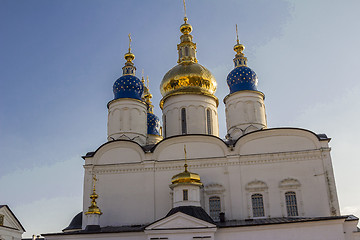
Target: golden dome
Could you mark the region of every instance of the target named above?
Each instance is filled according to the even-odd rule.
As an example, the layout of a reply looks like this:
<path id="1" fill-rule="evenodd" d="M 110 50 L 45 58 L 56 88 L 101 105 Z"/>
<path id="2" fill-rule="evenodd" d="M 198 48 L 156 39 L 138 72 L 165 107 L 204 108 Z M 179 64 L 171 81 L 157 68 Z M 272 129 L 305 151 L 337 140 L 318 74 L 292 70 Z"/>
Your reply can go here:
<path id="1" fill-rule="evenodd" d="M 161 83 L 160 88 L 161 93 L 164 98 L 172 94 L 194 93 L 213 96 L 215 92 L 217 87 L 217 83 L 214 77 L 208 69 L 201 65 L 197 63 L 180 63 L 167 72 L 163 78 Z"/>
<path id="2" fill-rule="evenodd" d="M 200 180 L 200 176 L 196 173 L 192 173 L 187 171 L 187 164 L 185 164 L 185 171 L 176 175 L 172 177 L 172 184 L 187 183 L 195 184 L 198 185 L 202 185 L 201 181 Z"/>
<path id="3" fill-rule="evenodd" d="M 160 90 L 163 97 L 160 103 L 161 109 L 166 98 L 173 95 L 188 94 L 198 94 L 210 96 L 218 102 L 218 99 L 214 96 L 217 86 L 216 80 L 209 70 L 203 66 L 197 63 L 196 54 L 196 44 L 192 41 L 193 37 L 189 34 L 192 32 L 192 26 L 187 23 L 187 19 L 185 16 L 184 20 L 184 24 L 181 25 L 180 30 L 183 34 L 180 38 L 181 42 L 177 45 L 179 58 L 178 59 L 178 64 L 167 72 L 163 78 L 160 86 Z"/>

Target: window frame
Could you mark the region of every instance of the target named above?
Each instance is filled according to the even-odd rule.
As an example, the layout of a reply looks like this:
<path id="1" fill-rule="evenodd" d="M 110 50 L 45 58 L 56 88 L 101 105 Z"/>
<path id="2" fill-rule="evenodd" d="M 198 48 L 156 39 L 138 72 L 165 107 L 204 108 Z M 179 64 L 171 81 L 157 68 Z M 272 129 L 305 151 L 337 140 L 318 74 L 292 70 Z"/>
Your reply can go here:
<path id="1" fill-rule="evenodd" d="M 182 194 L 183 192 L 183 201 L 189 201 L 189 193 L 188 189 L 183 189 Z"/>
<path id="2" fill-rule="evenodd" d="M 255 193 L 251 194 L 251 206 L 252 214 L 253 218 L 261 218 L 266 216 L 265 213 L 264 201 L 264 197 L 263 194 L 259 193 Z M 261 206 L 257 206 L 254 204 L 254 200 L 257 200 L 258 204 L 261 202 Z M 258 216 L 258 212 L 259 212 L 263 213 L 261 215 L 259 214 Z M 256 210 L 256 211 L 253 210 L 257 209 Z M 256 217 L 255 215 L 256 212 Z"/>
<path id="3" fill-rule="evenodd" d="M 181 133 L 182 135 L 186 135 L 187 133 L 187 119 L 186 108 L 182 107 L 180 111 L 181 127 Z"/>
<path id="4" fill-rule="evenodd" d="M 289 217 L 295 217 L 299 216 L 298 205 L 297 201 L 296 192 L 294 191 L 286 191 L 284 195 L 285 199 L 286 210 L 288 218 Z"/>
<path id="5" fill-rule="evenodd" d="M 301 184 L 297 179 L 291 178 L 287 178 L 280 181 L 279 186 L 279 190 L 280 188 L 279 194 L 282 216 L 285 217 L 300 217 L 305 215 L 303 203 L 302 199 Z M 285 195 L 286 192 L 295 192 L 296 196 L 298 215 L 299 216 L 289 216 L 287 210 Z"/>
<path id="6" fill-rule="evenodd" d="M 268 187 L 266 183 L 262 181 L 258 180 L 255 180 L 250 182 L 245 186 L 247 198 L 247 200 L 248 218 L 254 218 L 256 219 L 261 218 L 265 218 L 269 216 L 269 210 L 270 206 L 268 192 Z M 254 195 L 255 194 L 260 194 L 264 197 L 263 198 L 264 216 L 258 217 L 260 216 L 254 216 L 253 214 L 252 199 L 252 195 Z"/>
<path id="7" fill-rule="evenodd" d="M 209 216 L 215 221 L 219 221 L 220 219 L 219 217 L 222 209 L 221 206 L 221 197 L 217 195 L 213 195 L 208 198 L 209 210 Z M 212 206 L 211 201 L 212 200 L 216 199 L 217 202 L 218 200 L 218 211 L 215 211 L 219 213 L 215 216 L 213 216 L 211 207 Z"/>
<path id="8" fill-rule="evenodd" d="M 213 134 L 212 119 L 212 113 L 211 109 L 207 108 L 206 111 L 206 121 L 207 133 L 208 135 L 212 135 Z"/>

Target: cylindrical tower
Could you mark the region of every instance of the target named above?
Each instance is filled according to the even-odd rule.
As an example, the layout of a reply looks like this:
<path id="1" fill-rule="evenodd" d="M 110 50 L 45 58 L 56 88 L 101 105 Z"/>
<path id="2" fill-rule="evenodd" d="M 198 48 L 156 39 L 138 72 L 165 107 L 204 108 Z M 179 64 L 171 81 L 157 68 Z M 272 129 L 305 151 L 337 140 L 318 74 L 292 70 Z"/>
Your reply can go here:
<path id="1" fill-rule="evenodd" d="M 184 18 L 185 23 L 181 25 L 180 30 L 183 35 L 180 37 L 181 43 L 177 45 L 179 57 L 178 64 L 166 73 L 161 83 L 160 90 L 163 97 L 160 103 L 160 106 L 163 112 L 163 133 L 164 137 L 168 137 L 176 135 L 191 134 L 206 134 L 218 136 L 219 132 L 217 108 L 218 106 L 218 100 L 214 95 L 217 85 L 215 78 L 208 69 L 197 63 L 196 54 L 196 44 L 192 42 L 193 36 L 190 34 L 192 30 L 192 26 L 187 23 L 187 17 Z"/>
<path id="2" fill-rule="evenodd" d="M 235 67 L 227 76 L 227 83 L 231 92 L 224 99 L 226 115 L 227 131 L 227 138 L 234 140 L 238 139 L 241 136 L 249 132 L 263 129 L 267 127 L 264 99 L 264 94 L 257 90 L 258 79 L 255 72 L 247 66 L 247 60 L 242 51 L 246 48 L 241 44 L 239 44 L 239 40 L 237 38 L 237 43 L 234 47 L 234 51 L 236 52 L 235 58 L 233 59 Z"/>
<path id="3" fill-rule="evenodd" d="M 130 45 L 129 48 L 129 52 L 125 54 L 126 63 L 123 69 L 123 76 L 116 80 L 113 86 L 114 99 L 108 103 L 108 141 L 122 139 L 135 141 L 141 145 L 146 145 L 147 129 L 147 104 L 142 100 L 143 88 L 143 84 L 140 79 L 135 76 L 136 69 L 132 61 L 134 60 L 135 56 L 131 51 Z"/>

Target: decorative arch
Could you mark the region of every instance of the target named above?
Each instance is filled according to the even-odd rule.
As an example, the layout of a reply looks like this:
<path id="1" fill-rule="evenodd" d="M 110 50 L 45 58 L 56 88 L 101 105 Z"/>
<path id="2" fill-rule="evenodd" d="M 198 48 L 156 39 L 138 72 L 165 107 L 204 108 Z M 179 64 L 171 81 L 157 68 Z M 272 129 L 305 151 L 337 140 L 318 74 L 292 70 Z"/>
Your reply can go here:
<path id="1" fill-rule="evenodd" d="M 210 216 L 211 216 L 214 221 L 218 221 L 220 212 L 225 212 L 225 188 L 223 185 L 216 183 L 209 183 L 211 184 L 207 184 L 204 188 L 205 205 L 205 209 Z"/>
<path id="2" fill-rule="evenodd" d="M 298 179 L 293 178 L 289 177 L 285 179 L 284 179 L 279 182 L 280 196 L 280 202 L 282 214 L 284 216 L 294 217 L 299 216 L 304 216 L 304 211 L 302 197 L 301 188 L 301 184 Z"/>
<path id="3" fill-rule="evenodd" d="M 297 188 L 301 187 L 301 186 L 300 182 L 296 179 L 292 178 L 287 178 L 280 181 L 279 186 L 280 189 L 290 189 Z"/>
<path id="4" fill-rule="evenodd" d="M 269 216 L 269 206 L 268 187 L 266 183 L 260 180 L 256 180 L 249 182 L 245 187 L 247 197 L 247 201 L 248 217 L 251 218 L 263 218 Z"/>
<path id="5" fill-rule="evenodd" d="M 245 188 L 248 191 L 253 192 L 260 191 L 264 191 L 268 189 L 268 187 L 266 183 L 262 181 L 258 180 L 254 180 L 254 181 L 248 183 Z"/>

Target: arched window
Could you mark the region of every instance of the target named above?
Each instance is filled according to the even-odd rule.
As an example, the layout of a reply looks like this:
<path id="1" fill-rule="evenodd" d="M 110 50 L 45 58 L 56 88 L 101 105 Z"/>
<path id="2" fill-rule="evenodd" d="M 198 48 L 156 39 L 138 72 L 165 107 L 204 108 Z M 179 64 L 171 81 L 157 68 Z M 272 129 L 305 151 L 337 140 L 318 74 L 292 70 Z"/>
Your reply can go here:
<path id="1" fill-rule="evenodd" d="M 207 132 L 208 134 L 212 134 L 212 124 L 211 113 L 210 109 L 207 109 L 206 113 L 207 121 Z"/>
<path id="2" fill-rule="evenodd" d="M 220 197 L 216 196 L 214 196 L 209 198 L 209 203 L 210 217 L 215 221 L 219 220 L 219 215 L 221 211 L 221 206 Z"/>
<path id="3" fill-rule="evenodd" d="M 187 130 L 186 119 L 186 110 L 187 109 L 183 108 L 181 110 L 181 122 L 182 134 L 187 134 Z"/>
<path id="4" fill-rule="evenodd" d="M 290 192 L 286 192 L 285 195 L 286 207 L 288 216 L 298 216 L 298 210 L 296 197 L 296 193 L 292 191 L 288 191 Z"/>
<path id="5" fill-rule="evenodd" d="M 264 195 L 260 194 L 256 193 L 258 194 L 253 194 L 251 197 L 252 204 L 253 216 L 254 217 L 264 217 L 265 215 L 264 209 L 263 196 Z"/>

